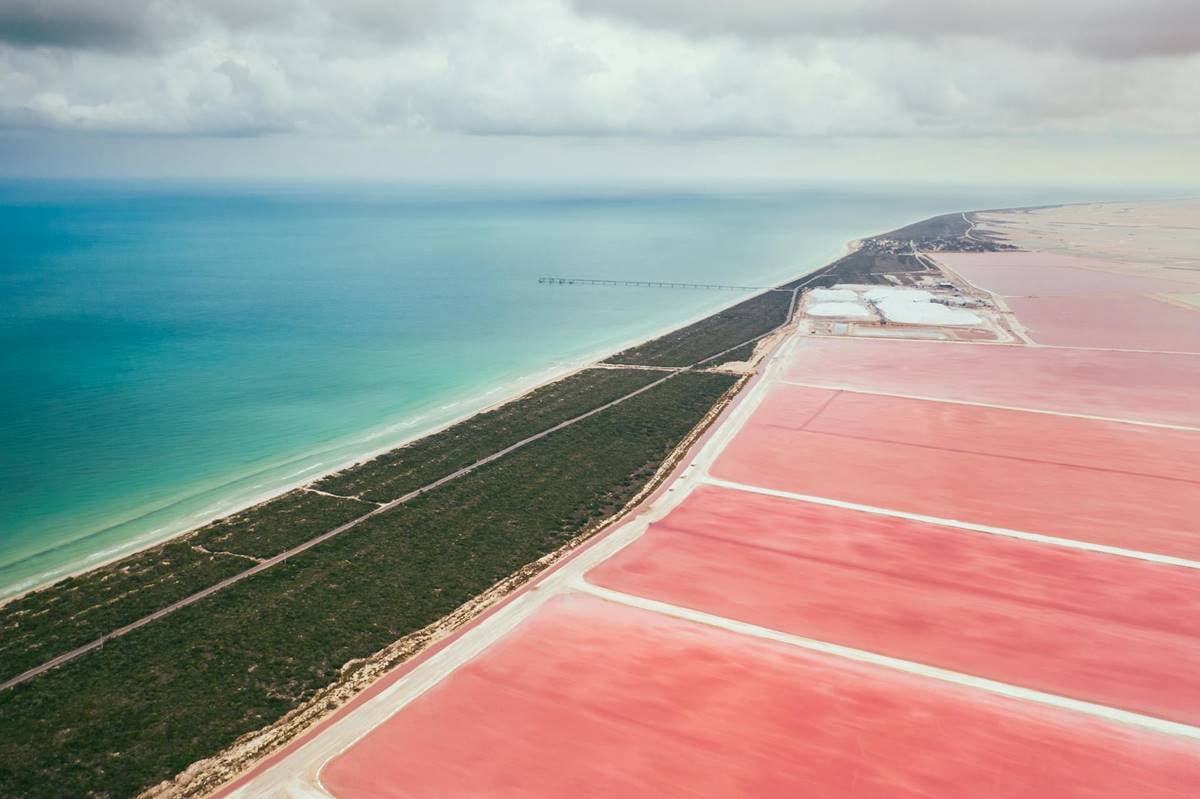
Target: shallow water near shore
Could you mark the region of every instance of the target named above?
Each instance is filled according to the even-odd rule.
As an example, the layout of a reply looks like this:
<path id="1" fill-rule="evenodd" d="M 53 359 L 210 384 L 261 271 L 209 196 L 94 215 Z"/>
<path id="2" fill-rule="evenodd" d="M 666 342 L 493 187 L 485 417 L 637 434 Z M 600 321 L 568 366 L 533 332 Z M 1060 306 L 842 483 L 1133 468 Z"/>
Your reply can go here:
<path id="1" fill-rule="evenodd" d="M 723 187 L 698 190 L 422 187 L 0 182 L 1 283 L 5 312 L 0 318 L 0 598 L 201 522 L 483 406 L 551 374 L 729 303 L 745 292 L 539 285 L 538 275 L 769 285 L 814 269 L 838 255 L 846 241 L 950 210 L 1094 199 L 1094 191 Z"/>

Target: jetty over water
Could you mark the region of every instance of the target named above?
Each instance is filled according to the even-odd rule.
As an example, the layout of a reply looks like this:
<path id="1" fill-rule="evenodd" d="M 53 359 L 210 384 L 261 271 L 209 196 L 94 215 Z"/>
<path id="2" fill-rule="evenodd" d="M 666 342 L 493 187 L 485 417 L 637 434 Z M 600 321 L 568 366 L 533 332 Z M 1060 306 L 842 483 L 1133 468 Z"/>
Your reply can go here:
<path id="1" fill-rule="evenodd" d="M 689 289 L 708 289 L 750 291 L 785 291 L 789 293 L 793 290 L 775 287 L 683 282 L 580 278 L 548 276 L 540 276 L 537 281 L 542 284 L 567 285 L 596 285 L 642 287 Z"/>

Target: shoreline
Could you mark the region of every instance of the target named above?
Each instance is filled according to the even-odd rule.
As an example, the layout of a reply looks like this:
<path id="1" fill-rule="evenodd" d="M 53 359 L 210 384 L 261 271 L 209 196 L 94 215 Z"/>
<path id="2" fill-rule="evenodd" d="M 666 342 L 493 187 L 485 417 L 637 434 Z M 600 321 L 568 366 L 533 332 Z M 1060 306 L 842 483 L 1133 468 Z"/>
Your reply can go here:
<path id="1" fill-rule="evenodd" d="M 597 350 L 572 361 L 571 365 L 554 367 L 498 385 L 470 398 L 456 401 L 467 405 L 467 409 L 457 416 L 430 426 L 409 431 L 402 437 L 335 463 L 332 467 L 307 475 L 303 480 L 280 484 L 207 515 L 179 518 L 187 526 L 178 526 L 168 523 L 156 530 L 131 540 L 127 546 L 113 547 L 100 559 L 55 573 L 51 572 L 29 578 L 31 584 L 21 586 L 9 594 L 0 586 L 0 606 L 65 580 L 103 568 L 122 559 L 183 536 L 221 519 L 251 509 L 345 469 L 439 432 L 475 416 L 505 405 L 541 387 L 596 366 L 606 358 L 707 318 L 764 292 L 738 294 L 736 298 L 697 315 L 627 340 L 611 349 Z M 95 531 L 61 546 L 69 546 L 122 525 L 164 510 L 199 495 L 202 491 L 180 498 Z M 782 282 L 803 278 L 825 267 L 861 246 L 865 236 L 844 241 L 839 253 L 828 262 L 784 278 Z M 315 450 L 267 467 L 260 471 L 284 467 L 287 463 L 319 455 L 323 450 Z M 480 406 L 471 406 L 471 400 L 481 400 L 510 386 L 514 388 L 496 399 Z M 225 485 L 253 476 L 253 472 L 225 482 L 209 490 L 216 491 Z M 19 561 L 37 557 L 54 549 L 50 548 L 27 556 Z M 404 419 L 378 426 L 383 428 L 403 425 Z M 370 429 L 356 433 L 355 437 L 370 436 Z"/>

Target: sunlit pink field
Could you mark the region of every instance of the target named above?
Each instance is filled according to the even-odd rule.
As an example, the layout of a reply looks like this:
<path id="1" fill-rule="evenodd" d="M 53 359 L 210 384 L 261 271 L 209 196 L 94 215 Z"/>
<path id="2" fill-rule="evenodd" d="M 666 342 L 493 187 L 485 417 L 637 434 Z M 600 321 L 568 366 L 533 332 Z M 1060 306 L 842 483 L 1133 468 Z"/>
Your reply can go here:
<path id="1" fill-rule="evenodd" d="M 1175 354 L 1074 350 L 1012 346 L 951 344 L 933 342 L 826 338 L 813 337 L 800 341 L 785 366 L 788 380 L 877 392 L 892 393 L 1153 422 L 1200 426 L 1200 356 Z"/>
<path id="2" fill-rule="evenodd" d="M 987 253 L 938 253 L 937 258 L 974 285 L 1004 297 L 1043 296 L 1070 294 L 1127 294 L 1196 291 L 1195 285 L 1187 282 L 1153 277 L 1147 277 L 1110 271 L 1121 266 L 1093 259 L 1036 252 L 1019 251 Z"/>
<path id="3" fill-rule="evenodd" d="M 803 425 L 791 424 L 790 399 L 799 394 L 798 405 L 809 408 L 811 389 L 781 386 L 713 465 L 713 476 L 731 481 L 911 513 L 1068 538 L 1100 544 L 1200 559 L 1200 433 L 1035 414 L 1027 427 L 1011 411 L 887 397 L 839 394 L 830 396 L 827 408 Z M 1085 448 L 1090 437 L 1094 445 L 1089 464 Z"/>
<path id="4" fill-rule="evenodd" d="M 938 259 L 974 285 L 1003 297 L 1033 341 L 1046 345 L 1194 352 L 1200 352 L 1200 312 L 1156 299 L 1148 295 L 1196 292 L 1197 286 L 1185 282 L 1110 271 L 1122 266 L 1086 258 L 1032 252 L 1000 252 L 996 253 L 938 253 Z"/>
<path id="5" fill-rule="evenodd" d="M 1154 350 L 1172 352 L 1200 352 L 1200 310 L 1191 310 L 1143 295 L 1085 295 L 1075 296 L 1013 298 L 1006 301 L 1033 340 L 1045 345 Z"/>
<path id="6" fill-rule="evenodd" d="M 1200 723 L 1200 571 L 968 532 L 902 519 L 706 486 L 631 546 L 589 572 L 588 580 L 610 588 L 794 634 L 1193 724 Z"/>
<path id="7" fill-rule="evenodd" d="M 553 599 L 537 615 L 332 761 L 322 772 L 322 784 L 340 799 L 395 797 L 505 797 L 820 796 L 960 798 L 966 794 L 999 797 L 1191 797 L 1200 778 L 1200 754 L 1192 747 L 1168 738 L 1096 721 L 1084 723 L 1069 713 L 812 652 L 580 596 Z"/>

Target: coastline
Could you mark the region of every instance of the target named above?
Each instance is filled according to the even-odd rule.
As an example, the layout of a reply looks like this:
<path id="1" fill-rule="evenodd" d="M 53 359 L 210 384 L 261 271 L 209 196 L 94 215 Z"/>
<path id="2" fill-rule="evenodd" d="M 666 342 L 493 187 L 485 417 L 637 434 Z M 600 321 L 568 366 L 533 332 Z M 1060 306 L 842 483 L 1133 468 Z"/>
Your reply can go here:
<path id="1" fill-rule="evenodd" d="M 541 387 L 595 366 L 608 357 L 709 317 L 759 294 L 739 294 L 728 302 L 711 308 L 694 316 L 626 340 L 612 348 L 606 347 L 574 360 L 568 365 L 555 366 L 490 388 L 472 397 L 454 401 L 451 405 L 462 404 L 466 408 L 457 415 L 424 427 L 405 430 L 403 436 L 335 461 L 324 470 L 305 474 L 303 479 L 274 485 L 258 493 L 234 500 L 210 513 L 182 515 L 151 532 L 130 539 L 127 545 L 115 546 L 85 557 L 102 557 L 28 578 L 28 582 L 14 584 L 11 594 L 0 586 L 0 606 L 67 579 L 85 574 L 198 529 L 218 520 L 260 505 L 349 467 L 443 430 L 472 417 L 505 405 Z M 298 455 L 255 472 L 228 480 L 215 487 L 188 494 L 109 525 L 61 546 L 66 547 L 186 502 L 208 491 L 215 491 L 261 472 L 274 469 L 339 447 L 336 442 L 330 446 Z M 863 238 L 856 237 L 843 243 L 841 251 L 826 262 L 805 271 L 791 274 L 779 283 L 808 276 L 858 248 Z M 405 426 L 405 418 L 379 425 L 374 430 Z M 370 428 L 354 434 L 352 438 L 369 440 L 373 437 Z M 55 550 L 51 549 L 29 555 L 27 559 Z M 501 397 L 486 400 L 501 391 Z"/>

